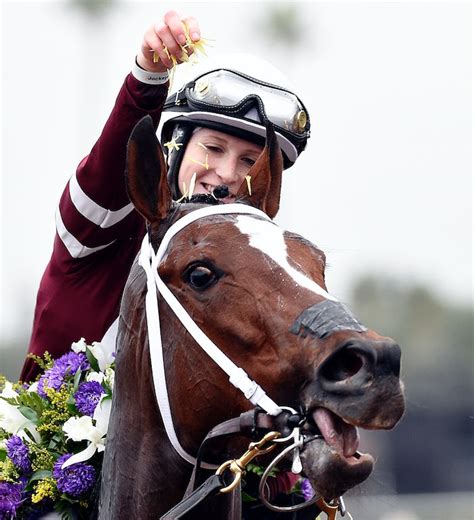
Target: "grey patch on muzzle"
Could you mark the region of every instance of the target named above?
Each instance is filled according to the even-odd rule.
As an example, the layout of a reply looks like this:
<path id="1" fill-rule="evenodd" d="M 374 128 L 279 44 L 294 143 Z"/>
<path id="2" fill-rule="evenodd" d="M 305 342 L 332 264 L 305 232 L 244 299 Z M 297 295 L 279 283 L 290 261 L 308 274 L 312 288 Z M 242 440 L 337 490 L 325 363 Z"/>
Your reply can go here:
<path id="1" fill-rule="evenodd" d="M 298 316 L 289 330 L 291 333 L 305 337 L 308 335 L 315 336 L 322 339 L 337 331 L 348 330 L 359 332 L 363 332 L 369 330 L 359 322 L 345 305 L 339 302 L 335 302 L 330 300 L 324 300 L 326 301 L 313 305 L 305 310 Z"/>

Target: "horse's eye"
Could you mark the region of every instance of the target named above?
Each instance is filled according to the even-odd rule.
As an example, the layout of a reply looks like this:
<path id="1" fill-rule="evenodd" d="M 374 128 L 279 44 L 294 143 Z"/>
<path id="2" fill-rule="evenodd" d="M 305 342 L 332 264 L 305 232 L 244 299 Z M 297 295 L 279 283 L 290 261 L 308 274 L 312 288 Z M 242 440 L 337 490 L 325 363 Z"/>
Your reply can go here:
<path id="1" fill-rule="evenodd" d="M 219 276 L 216 272 L 209 267 L 201 264 L 196 264 L 189 266 L 185 273 L 185 279 L 194 289 L 199 290 L 204 290 L 210 287 L 218 280 Z"/>

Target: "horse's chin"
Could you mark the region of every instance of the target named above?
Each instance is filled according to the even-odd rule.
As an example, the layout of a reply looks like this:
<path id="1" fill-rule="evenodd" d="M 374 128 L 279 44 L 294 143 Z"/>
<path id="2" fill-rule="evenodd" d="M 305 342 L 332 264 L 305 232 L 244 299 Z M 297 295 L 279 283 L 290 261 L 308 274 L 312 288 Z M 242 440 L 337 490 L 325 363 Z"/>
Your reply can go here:
<path id="1" fill-rule="evenodd" d="M 323 497 L 327 500 L 335 498 L 342 495 L 350 489 L 366 480 L 372 471 L 374 464 L 374 458 L 369 454 L 364 454 L 358 453 L 350 456 L 346 456 L 329 445 L 321 438 L 316 438 L 308 443 L 301 452 L 301 459 L 304 473 L 310 481 L 313 488 L 316 494 Z"/>
<path id="2" fill-rule="evenodd" d="M 314 439 L 309 440 L 301 452 L 301 456 L 304 472 L 311 482 L 313 488 L 318 494 L 326 499 L 332 499 L 338 496 L 367 479 L 373 469 L 374 459 L 370 454 L 363 454 L 358 451 L 359 443 L 359 435 L 356 427 L 326 408 L 318 407 L 312 410 L 311 422 L 319 434 Z"/>

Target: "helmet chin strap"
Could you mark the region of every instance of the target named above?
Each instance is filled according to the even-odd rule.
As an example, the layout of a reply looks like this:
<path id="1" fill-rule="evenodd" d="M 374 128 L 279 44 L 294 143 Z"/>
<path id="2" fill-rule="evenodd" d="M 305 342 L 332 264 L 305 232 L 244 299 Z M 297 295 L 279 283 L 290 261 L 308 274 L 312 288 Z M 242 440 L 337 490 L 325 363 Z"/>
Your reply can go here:
<path id="1" fill-rule="evenodd" d="M 233 363 L 204 333 L 197 325 L 160 277 L 158 273 L 159 264 L 165 253 L 172 238 L 186 226 L 197 220 L 211 215 L 224 214 L 250 214 L 272 221 L 267 215 L 258 209 L 240 204 L 225 204 L 227 205 L 210 206 L 193 211 L 180 219 L 168 229 L 155 255 L 148 236 L 144 237 L 139 258 L 139 263 L 147 274 L 146 313 L 150 353 L 154 388 L 160 411 L 169 440 L 179 455 L 191 464 L 196 464 L 196 458 L 187 453 L 180 444 L 174 428 L 167 388 L 157 295 L 160 294 L 170 307 L 188 332 L 208 355 L 229 377 L 230 383 L 243 392 L 244 396 L 254 405 L 260 407 L 271 415 L 278 415 L 282 410 L 265 392 L 255 381 L 251 380 L 244 370 Z M 213 469 L 218 466 L 202 463 L 203 468 Z"/>
<path id="2" fill-rule="evenodd" d="M 170 143 L 174 142 L 181 146 L 177 148 L 170 146 L 166 153 L 166 157 L 168 168 L 168 180 L 172 193 L 173 198 L 177 200 L 181 196 L 180 191 L 178 176 L 183 157 L 190 139 L 195 130 L 200 127 L 193 125 L 178 123 L 175 127 L 170 137 Z M 161 145 L 165 146 L 166 142 Z"/>

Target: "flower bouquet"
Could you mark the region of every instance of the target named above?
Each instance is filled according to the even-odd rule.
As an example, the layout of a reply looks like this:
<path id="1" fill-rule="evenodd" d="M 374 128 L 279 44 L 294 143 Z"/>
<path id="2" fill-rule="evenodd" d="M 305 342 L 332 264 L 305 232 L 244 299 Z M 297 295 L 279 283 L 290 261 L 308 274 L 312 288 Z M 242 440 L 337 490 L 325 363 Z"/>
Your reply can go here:
<path id="1" fill-rule="evenodd" d="M 0 520 L 39 518 L 54 509 L 64 519 L 89 518 L 94 490 L 100 474 L 110 412 L 114 377 L 114 354 L 108 351 L 98 342 L 89 345 L 82 339 L 72 345 L 72 350 L 55 361 L 47 353 L 43 358 L 33 357 L 43 370 L 43 374 L 31 385 L 13 384 L 0 377 Z"/>

